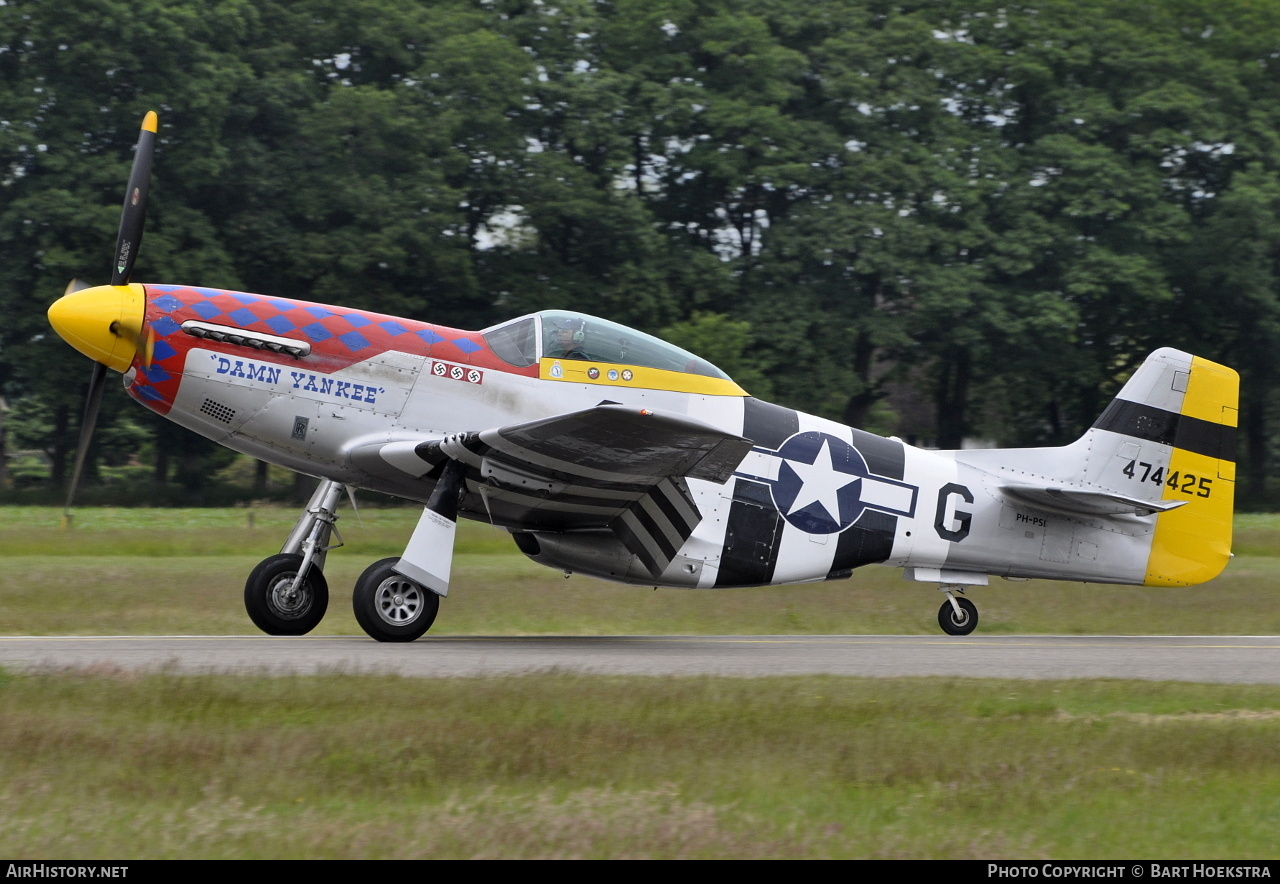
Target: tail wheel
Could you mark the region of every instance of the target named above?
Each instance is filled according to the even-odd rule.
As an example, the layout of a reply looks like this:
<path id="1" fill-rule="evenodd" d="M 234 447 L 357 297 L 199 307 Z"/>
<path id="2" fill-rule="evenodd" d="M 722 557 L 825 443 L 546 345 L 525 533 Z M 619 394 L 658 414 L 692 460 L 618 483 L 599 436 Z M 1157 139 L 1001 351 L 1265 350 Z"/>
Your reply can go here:
<path id="1" fill-rule="evenodd" d="M 417 639 L 431 627 L 438 613 L 440 596 L 391 569 L 400 559 L 392 556 L 374 563 L 358 578 L 353 593 L 353 612 L 358 623 L 370 637 L 382 642 L 409 642 Z"/>
<path id="2" fill-rule="evenodd" d="M 246 582 L 244 596 L 246 610 L 253 623 L 268 635 L 302 635 L 308 633 L 320 623 L 327 610 L 329 593 L 326 580 L 318 567 L 311 567 L 295 590 L 294 583 L 302 563 L 302 556 L 295 554 L 279 554 L 263 560 L 252 572 Z"/>
<path id="3" fill-rule="evenodd" d="M 943 631 L 950 635 L 968 635 L 974 631 L 978 623 L 978 612 L 976 606 L 968 599 L 961 597 L 955 599 L 962 613 L 958 616 L 950 600 L 943 603 L 938 613 L 938 621 Z"/>

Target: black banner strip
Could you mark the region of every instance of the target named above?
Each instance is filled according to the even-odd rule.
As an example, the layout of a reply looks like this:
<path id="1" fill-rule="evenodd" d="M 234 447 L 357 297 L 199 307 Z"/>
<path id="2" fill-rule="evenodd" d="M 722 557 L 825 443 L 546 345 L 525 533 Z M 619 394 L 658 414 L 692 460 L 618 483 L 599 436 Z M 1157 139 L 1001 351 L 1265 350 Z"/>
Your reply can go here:
<path id="1" fill-rule="evenodd" d="M 889 439 L 853 428 L 852 433 L 853 445 L 862 455 L 870 471 L 877 475 L 902 481 L 905 471 L 905 454 L 902 442 Z"/>
<path id="2" fill-rule="evenodd" d="M 897 526 L 897 516 L 869 510 L 864 512 L 857 522 L 838 536 L 836 551 L 831 567 L 831 573 L 849 570 L 869 564 L 882 562 L 888 559 L 891 553 Z"/>
<path id="3" fill-rule="evenodd" d="M 794 410 L 749 397 L 744 400 L 744 426 L 742 435 L 758 446 L 776 450 L 787 439 L 799 431 L 799 418 Z"/>
<path id="4" fill-rule="evenodd" d="M 1130 401 L 1114 399 L 1094 424 L 1095 428 L 1171 446 L 1209 457 L 1232 462 L 1236 460 L 1236 428 Z"/>

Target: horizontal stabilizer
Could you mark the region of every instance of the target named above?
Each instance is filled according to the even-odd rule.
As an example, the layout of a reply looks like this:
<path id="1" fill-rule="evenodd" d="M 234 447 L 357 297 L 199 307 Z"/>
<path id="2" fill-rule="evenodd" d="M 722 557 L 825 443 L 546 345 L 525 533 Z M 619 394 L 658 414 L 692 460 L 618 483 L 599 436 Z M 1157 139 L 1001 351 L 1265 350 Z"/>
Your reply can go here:
<path id="1" fill-rule="evenodd" d="M 1187 500 L 1145 500 L 1107 491 L 1093 491 L 1076 488 L 1023 485 L 1004 485 L 999 488 L 1002 492 L 1017 501 L 1035 507 L 1076 515 L 1100 516 L 1107 515 L 1135 515 L 1142 516 L 1170 511 L 1184 505 Z"/>

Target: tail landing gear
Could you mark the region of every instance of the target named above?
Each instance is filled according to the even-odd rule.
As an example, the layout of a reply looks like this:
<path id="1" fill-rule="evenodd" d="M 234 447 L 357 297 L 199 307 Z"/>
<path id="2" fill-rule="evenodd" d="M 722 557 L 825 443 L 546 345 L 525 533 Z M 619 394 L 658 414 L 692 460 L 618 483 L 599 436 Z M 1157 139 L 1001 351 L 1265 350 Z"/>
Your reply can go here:
<path id="1" fill-rule="evenodd" d="M 279 554 L 263 560 L 253 571 L 246 582 L 244 596 L 246 610 L 252 622 L 268 635 L 304 635 L 320 623 L 327 609 L 329 592 L 322 570 L 327 551 L 341 545 L 341 535 L 337 544 L 329 545 L 330 535 L 336 533 L 336 506 L 344 488 L 339 483 L 325 480 L 320 483 Z"/>
<path id="2" fill-rule="evenodd" d="M 938 612 L 938 622 L 943 631 L 950 635 L 968 635 L 976 629 L 978 622 L 978 612 L 976 606 L 966 598 L 962 597 L 966 586 L 988 586 L 989 579 L 986 573 L 915 566 L 904 569 L 903 575 L 905 579 L 940 584 L 938 589 L 948 597 Z"/>
<path id="3" fill-rule="evenodd" d="M 963 587 L 945 585 L 939 588 L 948 596 L 938 612 L 939 624 L 944 632 L 950 635 L 968 635 L 974 631 L 978 623 L 978 612 L 974 603 L 963 597 L 958 597 L 953 593 L 963 593 Z"/>

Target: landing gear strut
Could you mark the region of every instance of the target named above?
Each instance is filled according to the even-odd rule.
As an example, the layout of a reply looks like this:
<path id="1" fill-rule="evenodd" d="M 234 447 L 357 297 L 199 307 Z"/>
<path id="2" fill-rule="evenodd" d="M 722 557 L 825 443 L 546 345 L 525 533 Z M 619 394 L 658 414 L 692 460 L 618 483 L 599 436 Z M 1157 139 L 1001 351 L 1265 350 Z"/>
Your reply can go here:
<path id="1" fill-rule="evenodd" d="M 336 507 L 344 486 L 333 481 L 322 480 L 279 554 L 263 560 L 253 571 L 246 582 L 244 596 L 246 610 L 253 623 L 269 635 L 304 635 L 320 623 L 327 609 L 329 592 L 322 570 L 327 551 L 342 545 L 340 534 L 337 544 L 329 545 L 330 536 L 336 533 Z"/>
<path id="2" fill-rule="evenodd" d="M 437 616 L 441 596 L 447 594 L 451 569 L 459 497 L 465 487 L 466 466 L 458 460 L 450 460 L 442 472 L 403 555 L 384 559 L 373 564 L 358 579 L 352 595 L 353 611 L 358 623 L 370 637 L 383 642 L 408 642 L 416 640 L 428 630 Z"/>
<path id="3" fill-rule="evenodd" d="M 943 631 L 950 635 L 968 635 L 974 631 L 978 623 L 978 612 L 976 607 L 968 598 L 958 597 L 954 593 L 963 593 L 963 587 L 956 585 L 945 585 L 939 588 L 948 596 L 938 612 L 938 621 Z"/>

